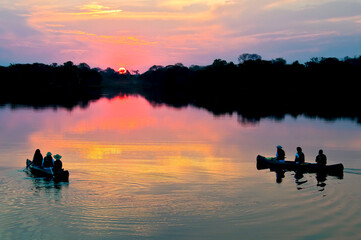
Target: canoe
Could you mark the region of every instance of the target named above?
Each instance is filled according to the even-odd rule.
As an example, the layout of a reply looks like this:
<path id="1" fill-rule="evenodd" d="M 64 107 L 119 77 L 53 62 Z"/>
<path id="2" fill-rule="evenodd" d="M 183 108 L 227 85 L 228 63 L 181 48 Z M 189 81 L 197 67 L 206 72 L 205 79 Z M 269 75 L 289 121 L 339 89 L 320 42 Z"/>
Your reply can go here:
<path id="1" fill-rule="evenodd" d="M 63 181 L 65 182 L 69 181 L 69 172 L 66 170 L 62 170 L 55 172 L 54 173 L 52 168 L 50 168 L 39 166 L 34 165 L 32 161 L 28 159 L 26 161 L 26 169 L 34 175 L 36 176 L 50 178 L 50 179 L 54 179 L 54 181 Z"/>
<path id="2" fill-rule="evenodd" d="M 337 176 L 342 176 L 344 167 L 342 163 L 330 165 L 320 165 L 316 163 L 306 163 L 300 164 L 293 161 L 286 161 L 282 162 L 277 160 L 274 158 L 269 158 L 259 155 L 257 157 L 257 170 L 266 169 L 270 168 L 269 169 L 274 171 L 281 170 L 292 171 L 296 171 L 306 173 L 323 173 L 328 175 Z"/>

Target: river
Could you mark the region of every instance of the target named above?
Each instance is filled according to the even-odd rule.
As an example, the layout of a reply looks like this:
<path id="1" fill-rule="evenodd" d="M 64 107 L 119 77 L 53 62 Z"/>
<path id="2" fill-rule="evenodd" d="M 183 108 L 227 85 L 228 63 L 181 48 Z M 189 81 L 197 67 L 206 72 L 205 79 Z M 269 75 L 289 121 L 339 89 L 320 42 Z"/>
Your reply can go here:
<path id="1" fill-rule="evenodd" d="M 215 116 L 205 110 L 189 107 L 178 109 L 165 106 L 154 107 L 141 97 L 118 97 L 111 100 L 104 98 L 92 103 L 85 109 L 79 107 L 70 111 L 62 109 L 42 109 L 1 107 L 0 115 L 0 239 L 208 239 L 361 239 L 361 187 L 361 126 L 353 121 L 344 119 L 333 121 L 286 116 L 283 120 L 265 119 L 257 123 L 241 122 L 235 115 Z M 293 161 L 297 146 L 301 146 L 308 162 L 313 162 L 319 149 L 323 149 L 329 164 L 343 163 L 345 167 L 343 178 L 328 176 L 320 185 L 315 174 L 304 174 L 301 179 L 295 179 L 295 172 L 286 172 L 281 183 L 277 183 L 275 173 L 268 170 L 256 170 L 256 155 L 274 156 L 279 143 L 285 149 L 287 158 Z M 47 152 L 62 155 L 63 167 L 71 172 L 69 183 L 58 183 L 41 178 L 35 178 L 24 171 L 26 158 L 32 159 L 34 152 L 38 147 L 44 156 Z"/>

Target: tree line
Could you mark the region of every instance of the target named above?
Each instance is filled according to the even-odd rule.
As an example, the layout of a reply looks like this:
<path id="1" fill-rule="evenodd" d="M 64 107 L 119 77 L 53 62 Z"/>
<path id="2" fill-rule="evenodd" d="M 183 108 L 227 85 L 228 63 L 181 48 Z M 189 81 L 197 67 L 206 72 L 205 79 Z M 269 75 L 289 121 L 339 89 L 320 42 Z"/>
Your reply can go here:
<path id="1" fill-rule="evenodd" d="M 21 105 L 31 106 L 37 108 L 49 107 L 50 106 L 55 108 L 60 107 L 71 109 L 76 106 L 86 107 L 91 100 L 96 100 L 103 96 L 106 84 L 109 80 L 118 80 L 120 77 L 118 73 L 110 68 L 103 70 L 99 68 L 91 68 L 87 63 L 81 63 L 77 65 L 70 61 L 61 64 L 53 63 L 49 65 L 41 63 L 25 64 L 12 64 L 7 67 L 0 66 L 1 85 L 0 92 L 0 105 L 11 104 L 15 107 Z"/>
<path id="2" fill-rule="evenodd" d="M 339 59 L 335 58 L 314 58 L 302 65 L 298 61 L 288 64 L 281 58 L 270 60 L 262 60 L 262 57 L 256 54 L 241 54 L 238 64 L 219 59 L 214 60 L 213 64 L 206 66 L 200 66 L 194 65 L 187 67 L 180 63 L 164 67 L 157 65 L 152 66 L 149 70 L 134 79 L 137 87 L 137 92 L 145 97 L 153 104 L 166 104 L 178 107 L 191 105 L 207 109 L 216 115 L 237 113 L 241 118 L 250 121 L 257 121 L 263 117 L 283 118 L 287 113 L 296 116 L 302 114 L 313 117 L 322 117 L 328 119 L 333 119 L 339 117 L 349 117 L 360 121 L 361 115 L 358 105 L 358 94 L 359 77 L 361 73 L 361 57 Z M 127 91 L 126 87 L 123 92 Z"/>
<path id="3" fill-rule="evenodd" d="M 263 117 L 283 118 L 287 113 L 296 116 L 302 114 L 314 117 L 322 117 L 328 119 L 333 119 L 337 117 L 348 117 L 360 121 L 361 115 L 358 105 L 358 88 L 361 71 L 361 57 L 339 59 L 335 58 L 313 58 L 303 64 L 296 61 L 290 64 L 281 58 L 270 60 L 263 60 L 259 54 L 243 54 L 238 57 L 239 63 L 228 62 L 221 59 L 214 60 L 212 64 L 207 66 L 194 65 L 187 67 L 180 63 L 166 66 L 154 65 L 147 71 L 141 74 L 137 71 L 121 74 L 110 68 L 103 70 L 96 68 L 91 68 L 85 63 L 75 65 L 71 62 L 67 62 L 62 65 L 53 64 L 49 65 L 36 63 L 32 64 L 15 64 L 8 67 L 0 67 L 1 87 L 0 104 L 8 103 L 32 105 L 50 103 L 71 108 L 76 105 L 86 106 L 90 100 L 101 98 L 106 93 L 111 97 L 121 94 L 134 94 L 143 96 L 154 105 L 165 104 L 177 107 L 181 107 L 190 105 L 207 109 L 216 115 L 237 113 L 242 120 L 257 121 Z"/>

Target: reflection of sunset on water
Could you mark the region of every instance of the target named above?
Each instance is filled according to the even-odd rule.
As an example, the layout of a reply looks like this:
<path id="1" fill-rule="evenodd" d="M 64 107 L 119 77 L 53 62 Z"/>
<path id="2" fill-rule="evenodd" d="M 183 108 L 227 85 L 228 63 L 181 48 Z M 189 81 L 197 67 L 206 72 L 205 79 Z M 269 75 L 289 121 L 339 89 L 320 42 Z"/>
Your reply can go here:
<path id="1" fill-rule="evenodd" d="M 135 143 L 131 144 L 98 142 L 94 141 L 86 141 L 70 139 L 61 139 L 60 136 L 57 140 L 50 141 L 45 136 L 35 135 L 30 140 L 40 145 L 46 145 L 48 149 L 57 149 L 66 156 L 77 156 L 77 162 L 82 164 L 82 170 L 87 169 L 87 163 L 90 163 L 88 171 L 94 166 L 104 166 L 103 170 L 105 175 L 106 172 L 116 170 L 112 168 L 119 168 L 123 171 L 143 173 L 149 172 L 179 175 L 189 174 L 196 169 L 206 172 L 217 174 L 225 172 L 231 173 L 234 169 L 233 163 L 227 159 L 220 158 L 215 156 L 215 151 L 210 144 L 176 143 Z M 69 158 L 64 160 L 70 169 L 75 160 Z"/>
<path id="2" fill-rule="evenodd" d="M 291 220 L 288 213 L 292 211 L 292 220 L 298 215 L 297 224 L 304 214 L 313 216 L 314 211 L 326 206 L 317 202 L 322 198 L 332 203 L 339 203 L 339 199 L 330 200 L 329 196 L 339 191 L 348 191 L 339 179 L 328 178 L 326 189 L 320 193 L 315 174 L 304 175 L 308 182 L 301 186 L 295 184 L 294 173 L 288 171 L 282 185 L 277 185 L 274 171 L 256 169 L 255 159 L 258 154 L 274 156 L 276 145 L 282 144 L 286 152 L 286 158 L 292 160 L 295 148 L 301 143 L 307 160 L 312 162 L 319 148 L 324 148 L 329 163 L 343 162 L 345 166 L 356 169 L 359 164 L 360 133 L 358 124 L 345 121 L 326 123 L 320 120 L 286 117 L 283 121 L 263 120 L 258 124 L 244 126 L 238 122 L 235 115 L 215 117 L 210 113 L 190 106 L 180 110 L 165 106 L 154 107 L 141 97 L 124 97 L 104 99 L 91 103 L 87 109 L 76 108 L 70 112 L 62 109 L 54 110 L 4 109 L 0 110 L 1 150 L 0 168 L 9 166 L 21 170 L 12 172 L 19 178 L 20 189 L 25 187 L 26 198 L 18 203 L 37 201 L 33 196 L 34 192 L 47 199 L 41 201 L 38 217 L 43 214 L 43 209 L 49 209 L 48 203 L 58 213 L 65 213 L 69 224 L 60 223 L 68 233 L 77 229 L 77 238 L 96 232 L 114 239 L 126 235 L 151 237 L 166 236 L 176 231 L 181 236 L 195 236 L 204 227 L 217 230 L 217 240 L 228 235 L 230 227 L 233 233 L 245 232 L 250 226 L 256 233 L 259 228 L 258 221 L 273 228 Z M 26 157 L 31 158 L 38 147 L 44 155 L 47 151 L 62 155 L 63 167 L 70 171 L 70 181 L 61 190 L 56 188 L 56 201 L 48 194 L 54 190 L 48 183 L 42 188 L 43 181 L 22 173 Z M 281 207 L 292 205 L 308 204 L 307 214 L 303 208 Z M 55 214 L 51 223 L 64 220 Z M 0 195 L 6 198 L 15 192 Z M 2 177 L 1 181 L 6 183 L 9 179 Z M 275 222 L 275 216 L 283 216 Z M 305 219 L 302 223 L 311 226 Z M 248 222 L 257 224 L 243 225 Z M 358 224 L 358 218 L 352 222 Z M 166 228 L 166 233 L 161 232 Z"/>
<path id="3" fill-rule="evenodd" d="M 230 159 L 229 155 L 238 155 L 238 148 L 228 147 L 228 152 L 224 157 L 216 156 L 220 151 L 217 145 L 221 138 L 222 129 L 215 130 L 214 126 L 204 124 L 202 117 L 191 120 L 192 117 L 180 113 L 179 111 L 165 108 L 159 108 L 155 109 L 143 99 L 135 98 L 117 98 L 110 101 L 103 99 L 94 104 L 90 110 L 73 112 L 73 121 L 61 120 L 61 124 L 55 119 L 49 118 L 45 124 L 47 129 L 41 129 L 30 136 L 30 141 L 34 146 L 40 146 L 44 149 L 56 149 L 65 156 L 64 161 L 70 169 L 76 158 L 77 165 L 80 161 L 82 170 L 94 171 L 93 166 L 103 166 L 102 171 L 104 175 L 111 175 L 115 172 L 129 172 L 141 174 L 154 174 L 158 176 L 174 176 L 191 175 L 195 170 L 214 174 L 214 176 L 220 175 L 224 172 L 233 173 L 235 169 L 239 170 Z M 237 127 L 237 122 L 228 119 L 234 127 Z M 200 177 L 195 175 L 189 177 L 194 178 Z M 88 168 L 86 163 L 90 164 Z"/>
<path id="4" fill-rule="evenodd" d="M 287 157 L 292 158 L 294 149 L 301 143 L 307 158 L 313 159 L 320 147 L 327 149 L 345 149 L 356 150 L 360 148 L 359 134 L 351 128 L 342 128 L 329 131 L 327 127 L 316 122 L 310 124 L 302 119 L 294 121 L 291 117 L 284 125 L 270 120 L 252 127 L 239 124 L 235 116 L 225 116 L 216 118 L 210 121 L 213 117 L 206 110 L 198 110 L 190 107 L 179 110 L 163 106 L 154 108 L 144 98 L 130 97 L 122 97 L 111 100 L 101 99 L 86 109 L 75 108 L 71 113 L 65 110 L 41 110 L 31 115 L 29 110 L 13 111 L 8 118 L 3 118 L 1 122 L 3 139 L 2 145 L 7 146 L 8 139 L 16 138 L 18 142 L 29 140 L 29 146 L 22 155 L 12 161 L 13 165 L 22 166 L 24 155 L 31 158 L 36 148 L 40 149 L 45 153 L 49 151 L 63 155 L 65 164 L 77 161 L 81 162 L 114 159 L 118 161 L 126 159 L 133 159 L 135 155 L 144 159 L 165 159 L 173 165 L 179 164 L 174 162 L 188 163 L 194 167 L 201 163 L 205 167 L 214 163 L 220 169 L 224 165 L 238 164 L 238 162 L 253 162 L 257 154 L 271 155 L 275 154 L 275 145 L 280 144 L 284 145 Z M 314 137 L 316 132 L 319 138 L 309 138 L 311 132 Z M 247 171 L 239 170 L 245 175 Z"/>
<path id="5" fill-rule="evenodd" d="M 80 109 L 71 112 L 71 118 L 67 117 L 70 113 L 62 112 L 50 114 L 49 117 L 41 117 L 38 121 L 41 127 L 29 136 L 34 149 L 39 148 L 54 151 L 70 151 L 80 157 L 82 161 L 90 160 L 123 159 L 131 159 L 134 154 L 137 158 L 167 160 L 173 167 L 183 163 L 196 166 L 200 163 L 204 167 L 215 164 L 218 168 L 222 168 L 220 162 L 236 158 L 245 161 L 252 161 L 257 154 L 256 149 L 249 149 L 248 146 L 258 142 L 258 135 L 263 136 L 267 131 L 266 138 L 262 136 L 262 141 L 269 139 L 270 143 L 267 147 L 267 154 L 274 154 L 274 144 L 273 135 L 279 135 L 279 142 L 286 142 L 281 138 L 288 138 L 291 134 L 300 137 L 311 132 L 319 131 L 331 135 L 312 125 L 294 128 L 290 131 L 289 127 L 285 125 L 270 128 L 263 124 L 256 127 L 243 127 L 232 117 L 223 117 L 211 121 L 207 120 L 210 114 L 205 111 L 194 111 L 191 107 L 184 111 L 163 107 L 153 108 L 145 99 L 132 97 L 128 98 L 116 98 L 112 100 L 102 99 L 85 110 Z M 358 147 L 359 140 L 355 136 L 355 141 L 347 143 L 347 147 Z M 334 148 L 337 144 L 341 146 L 344 142 L 328 140 L 330 147 Z M 314 146 L 320 141 L 308 139 L 307 143 Z M 20 118 L 8 123 L 14 125 L 20 124 Z M 295 147 L 300 143 L 295 138 Z M 261 151 L 265 147 L 260 145 Z M 60 118 L 54 116 L 60 114 Z M 292 152 L 287 155 L 293 156 Z"/>

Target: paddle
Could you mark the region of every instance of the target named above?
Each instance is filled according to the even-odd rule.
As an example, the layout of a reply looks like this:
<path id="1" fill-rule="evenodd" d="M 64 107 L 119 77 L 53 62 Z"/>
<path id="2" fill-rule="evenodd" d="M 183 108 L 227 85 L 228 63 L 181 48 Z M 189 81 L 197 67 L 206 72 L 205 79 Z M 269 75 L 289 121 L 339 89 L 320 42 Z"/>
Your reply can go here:
<path id="1" fill-rule="evenodd" d="M 52 167 L 49 167 L 50 170 L 53 177 L 54 179 L 55 177 L 55 176 L 52 170 Z"/>
<path id="2" fill-rule="evenodd" d="M 33 162 L 31 160 L 27 159 L 26 164 L 26 166 L 23 171 L 26 171 L 27 168 L 33 164 Z"/>

